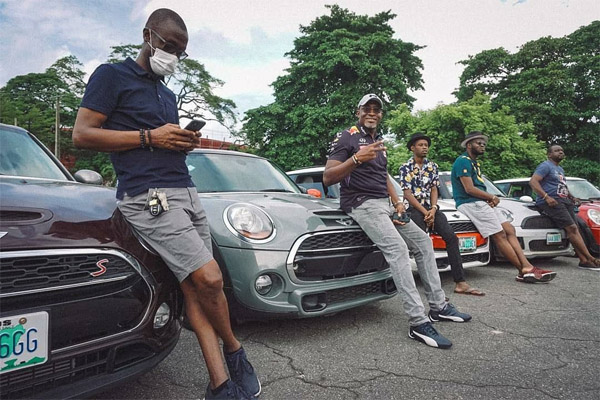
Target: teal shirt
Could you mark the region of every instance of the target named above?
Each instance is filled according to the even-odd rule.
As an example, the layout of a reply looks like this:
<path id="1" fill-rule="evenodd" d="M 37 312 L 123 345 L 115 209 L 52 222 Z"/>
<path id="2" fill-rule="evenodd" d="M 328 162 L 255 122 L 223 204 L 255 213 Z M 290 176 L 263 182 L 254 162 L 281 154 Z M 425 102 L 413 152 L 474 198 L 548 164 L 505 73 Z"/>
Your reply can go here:
<path id="1" fill-rule="evenodd" d="M 482 201 L 482 199 L 471 196 L 466 192 L 459 178 L 465 176 L 471 178 L 475 187 L 483 191 L 487 192 L 484 181 L 481 175 L 480 166 L 479 162 L 471 159 L 466 151 L 456 159 L 451 170 L 451 178 L 453 197 L 457 207 L 462 204 L 478 201 Z"/>

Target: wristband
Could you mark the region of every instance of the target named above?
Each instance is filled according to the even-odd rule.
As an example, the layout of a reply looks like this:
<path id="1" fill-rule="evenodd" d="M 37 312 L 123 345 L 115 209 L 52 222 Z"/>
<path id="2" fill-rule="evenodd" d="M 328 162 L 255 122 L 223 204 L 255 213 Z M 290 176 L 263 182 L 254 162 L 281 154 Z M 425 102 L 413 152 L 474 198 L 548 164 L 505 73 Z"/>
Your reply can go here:
<path id="1" fill-rule="evenodd" d="M 356 153 L 351 156 L 353 157 L 351 157 L 355 165 L 359 165 L 363 163 L 356 157 Z"/>
<path id="2" fill-rule="evenodd" d="M 439 211 L 439 205 L 437 204 L 435 204 L 431 206 L 433 207 L 431 208 L 435 207 L 437 212 L 438 209 Z"/>
<path id="3" fill-rule="evenodd" d="M 545 200 L 548 196 L 547 192 L 543 197 L 542 200 Z"/>
<path id="4" fill-rule="evenodd" d="M 151 135 L 151 130 L 149 129 L 145 130 L 147 131 L 148 139 L 148 146 L 149 146 L 151 151 L 153 151 Z"/>
<path id="5" fill-rule="evenodd" d="M 141 128 L 140 131 L 140 145 L 142 149 L 146 147 L 145 129 Z"/>
<path id="6" fill-rule="evenodd" d="M 397 206 L 397 205 L 401 204 L 401 201 L 400 200 L 394 203 L 392 200 L 392 205 L 395 209 Z"/>

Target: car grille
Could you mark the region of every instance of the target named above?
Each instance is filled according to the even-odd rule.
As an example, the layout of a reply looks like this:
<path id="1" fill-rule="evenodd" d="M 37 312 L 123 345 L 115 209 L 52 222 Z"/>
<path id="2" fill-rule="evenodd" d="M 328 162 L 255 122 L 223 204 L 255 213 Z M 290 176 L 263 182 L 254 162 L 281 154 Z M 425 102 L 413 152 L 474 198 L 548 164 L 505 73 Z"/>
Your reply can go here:
<path id="1" fill-rule="evenodd" d="M 84 380 L 118 371 L 153 357 L 156 353 L 147 344 L 134 342 L 120 346 L 113 350 L 108 348 L 80 354 L 53 362 L 49 362 L 35 367 L 15 371 L 9 374 L 0 375 L 0 384 L 2 399 L 25 398 L 38 398 L 40 394 Z"/>
<path id="2" fill-rule="evenodd" d="M 567 248 L 569 243 L 567 239 L 562 239 L 561 243 L 551 244 L 547 244 L 545 240 L 533 240 L 529 242 L 529 247 L 531 251 L 553 251 L 565 249 Z"/>
<path id="3" fill-rule="evenodd" d="M 290 276 L 297 281 L 324 281 L 344 278 L 376 272 L 388 268 L 386 261 L 379 250 L 362 230 L 350 229 L 343 231 L 338 231 L 310 233 L 299 238 L 292 248 L 287 263 Z"/>
<path id="4" fill-rule="evenodd" d="M 53 350 L 61 349 L 132 330 L 142 322 L 152 301 L 152 293 L 149 282 L 137 271 L 142 269 L 135 259 L 123 252 L 109 249 L 58 249 L 52 250 L 18 251 L 0 253 L 0 298 L 3 316 L 23 314 L 26 310 L 39 309 L 49 313 L 49 348 Z M 106 266 L 106 272 L 98 277 L 91 276 L 89 272 L 101 270 L 96 263 L 105 260 L 100 264 Z"/>
<path id="5" fill-rule="evenodd" d="M 370 239 L 363 231 L 352 231 L 348 232 L 343 232 L 328 234 L 311 236 L 304 240 L 300 246 L 299 251 L 314 250 L 319 250 L 336 248 L 355 247 L 370 247 L 374 246 L 373 242 Z"/>
<path id="6" fill-rule="evenodd" d="M 451 222 L 449 223 L 455 233 L 468 232 L 476 232 L 478 231 L 474 224 L 473 223 L 469 221 L 470 222 Z"/>
<path id="7" fill-rule="evenodd" d="M 523 220 L 521 224 L 521 229 L 551 229 L 556 227 L 550 218 L 546 216 L 540 215 L 536 216 L 528 217 Z"/>
<path id="8" fill-rule="evenodd" d="M 346 302 L 351 300 L 363 298 L 371 295 L 375 295 L 384 293 L 384 287 L 381 282 L 372 282 L 370 283 L 349 287 L 331 290 L 326 292 L 327 300 L 328 304 L 333 305 L 333 304 Z"/>
<path id="9" fill-rule="evenodd" d="M 36 394 L 48 391 L 54 388 L 73 383 L 88 378 L 106 373 L 107 369 L 109 350 L 105 349 L 103 350 L 89 353 L 54 362 L 48 362 L 42 365 L 12 372 L 13 373 L 0 375 L 0 384 L 3 399 L 24 398 L 37 398 Z"/>
<path id="10" fill-rule="evenodd" d="M 99 253 L 101 254 L 57 254 L 5 257 L 0 260 L 0 292 L 4 295 L 11 293 L 40 289 L 46 290 L 57 287 L 89 283 L 100 279 L 105 280 L 113 278 L 124 278 L 137 274 L 133 267 L 123 259 L 114 255 Z M 99 264 L 107 268 L 105 272 L 97 277 L 91 275 L 102 271 Z"/>

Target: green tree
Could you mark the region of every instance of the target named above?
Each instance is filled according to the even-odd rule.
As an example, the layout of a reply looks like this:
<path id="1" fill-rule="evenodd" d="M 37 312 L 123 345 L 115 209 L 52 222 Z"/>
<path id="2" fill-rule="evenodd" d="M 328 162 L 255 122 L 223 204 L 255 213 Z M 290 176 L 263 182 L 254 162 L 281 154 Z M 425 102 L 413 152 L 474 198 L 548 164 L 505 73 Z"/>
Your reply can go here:
<path id="1" fill-rule="evenodd" d="M 506 106 L 493 111 L 489 96 L 478 93 L 469 101 L 448 105 L 440 105 L 430 110 L 420 111 L 413 115 L 406 105 L 401 105 L 387 116 L 386 124 L 392 132 L 396 133 L 397 140 L 406 150 L 406 144 L 411 134 L 418 131 L 426 133 L 433 139 L 428 157 L 437 162 L 441 170 L 450 170 L 454 160 L 465 150 L 459 147 L 467 132 L 475 130 L 481 131 L 490 138 L 485 154 L 481 158 L 482 170 L 491 180 L 515 177 L 530 176 L 538 164 L 546 159 L 545 145 L 532 134 L 533 125 L 517 123 Z M 397 167 L 389 173 L 398 174 Z"/>
<path id="2" fill-rule="evenodd" d="M 165 78 L 165 83 L 176 94 L 179 113 L 180 118 L 201 119 L 208 121 L 216 121 L 229 130 L 232 134 L 236 134 L 235 127 L 237 120 L 235 110 L 236 106 L 233 101 L 216 95 L 214 90 L 224 85 L 223 81 L 212 76 L 199 61 L 188 58 L 179 63 L 175 73 Z M 120 62 L 129 57 L 135 60 L 142 46 L 129 44 L 111 47 L 112 51 L 108 59 L 109 64 Z"/>
<path id="3" fill-rule="evenodd" d="M 561 144 L 571 159 L 565 166 L 573 167 L 567 174 L 585 177 L 595 183 L 600 184 L 600 74 L 600 21 L 595 21 L 562 38 L 544 37 L 524 44 L 517 53 L 511 54 L 503 48 L 487 50 L 460 62 L 465 68 L 460 79 L 460 88 L 454 93 L 461 102 L 469 99 L 478 91 L 491 95 L 493 109 L 508 106 L 519 122 L 532 122 L 534 129 L 532 133 L 547 144 Z"/>
<path id="4" fill-rule="evenodd" d="M 407 91 L 422 88 L 421 60 L 412 54 L 422 47 L 393 38 L 394 32 L 388 23 L 396 16 L 388 11 L 373 16 L 357 15 L 336 5 L 328 6 L 331 14 L 319 17 L 309 25 L 300 27 L 301 36 L 294 41 L 294 49 L 285 54 L 290 58 L 290 66 L 284 75 L 277 78 L 273 84 L 275 101 L 268 105 L 247 111 L 243 130 L 249 143 L 257 147 L 259 154 L 269 157 L 287 169 L 295 168 L 324 162 L 328 145 L 335 133 L 355 122 L 355 106 L 362 95 L 372 92 L 380 95 L 388 109 L 402 103 L 411 104 L 414 100 Z"/>

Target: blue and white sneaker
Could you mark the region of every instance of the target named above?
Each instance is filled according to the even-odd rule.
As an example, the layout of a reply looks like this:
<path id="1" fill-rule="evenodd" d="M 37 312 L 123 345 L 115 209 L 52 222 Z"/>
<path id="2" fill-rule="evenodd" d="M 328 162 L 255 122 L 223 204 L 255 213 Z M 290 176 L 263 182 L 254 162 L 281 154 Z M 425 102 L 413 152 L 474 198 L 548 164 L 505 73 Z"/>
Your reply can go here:
<path id="1" fill-rule="evenodd" d="M 242 346 L 238 350 L 230 354 L 225 354 L 225 360 L 228 367 L 231 379 L 247 393 L 254 397 L 258 397 L 261 392 L 261 385 L 252 365 L 251 365 Z"/>
<path id="2" fill-rule="evenodd" d="M 453 344 L 446 338 L 437 332 L 437 331 L 429 321 L 420 325 L 409 328 L 409 332 L 408 336 L 411 338 L 424 343 L 429 346 L 438 348 L 443 349 L 449 349 Z"/>
<path id="3" fill-rule="evenodd" d="M 447 303 L 443 309 L 439 311 L 430 310 L 428 315 L 431 322 L 447 321 L 458 322 L 467 322 L 471 320 L 472 316 L 468 314 L 459 312 L 451 303 Z"/>

